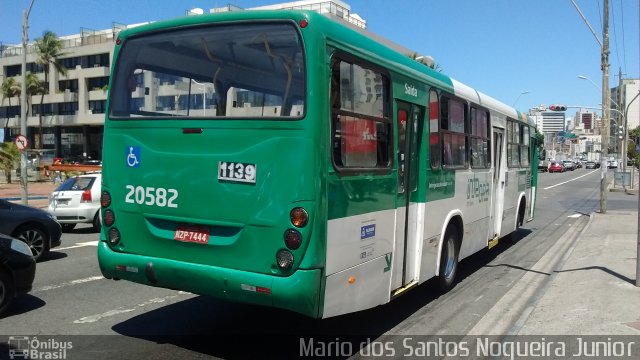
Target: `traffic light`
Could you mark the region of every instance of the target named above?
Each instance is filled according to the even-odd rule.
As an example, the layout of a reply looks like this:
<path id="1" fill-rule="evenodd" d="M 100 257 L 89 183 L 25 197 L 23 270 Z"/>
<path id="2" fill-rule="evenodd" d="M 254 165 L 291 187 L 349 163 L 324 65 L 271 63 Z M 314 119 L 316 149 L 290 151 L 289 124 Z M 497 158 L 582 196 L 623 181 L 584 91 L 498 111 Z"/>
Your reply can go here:
<path id="1" fill-rule="evenodd" d="M 549 108 L 549 110 L 554 111 L 566 111 L 566 106 L 562 105 L 550 105 Z"/>

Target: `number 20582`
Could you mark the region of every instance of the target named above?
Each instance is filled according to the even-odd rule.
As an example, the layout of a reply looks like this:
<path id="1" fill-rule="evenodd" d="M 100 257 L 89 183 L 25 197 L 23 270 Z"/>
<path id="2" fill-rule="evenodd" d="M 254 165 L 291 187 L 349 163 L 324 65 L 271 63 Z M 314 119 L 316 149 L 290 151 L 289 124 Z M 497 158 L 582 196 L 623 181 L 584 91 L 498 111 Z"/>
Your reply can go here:
<path id="1" fill-rule="evenodd" d="M 140 205 L 156 206 L 161 207 L 178 208 L 176 201 L 178 197 L 178 191 L 175 189 L 170 189 L 149 187 L 126 185 L 127 193 L 125 197 L 125 203 L 136 203 Z"/>

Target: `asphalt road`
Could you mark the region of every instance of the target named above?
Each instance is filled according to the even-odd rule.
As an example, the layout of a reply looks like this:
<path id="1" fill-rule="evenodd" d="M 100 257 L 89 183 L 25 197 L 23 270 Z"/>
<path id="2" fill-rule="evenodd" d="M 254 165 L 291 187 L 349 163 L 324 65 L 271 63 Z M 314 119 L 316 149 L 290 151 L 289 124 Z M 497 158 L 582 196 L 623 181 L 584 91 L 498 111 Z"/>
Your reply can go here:
<path id="1" fill-rule="evenodd" d="M 148 358 L 161 359 L 221 357 L 228 358 L 265 357 L 266 352 L 283 350 L 282 354 L 299 352 L 300 337 L 349 341 L 354 344 L 390 335 L 464 335 L 470 332 L 513 285 L 540 260 L 549 248 L 571 227 L 584 226 L 588 214 L 599 209 L 599 192 L 600 170 L 578 169 L 572 172 L 548 174 L 539 173 L 536 218 L 525 225 L 512 241 L 502 241 L 495 249 L 483 251 L 461 262 L 461 281 L 448 294 L 441 294 L 428 282 L 384 306 L 357 313 L 324 320 L 315 320 L 282 310 L 235 304 L 179 291 L 149 287 L 128 282 L 107 280 L 101 277 L 96 258 L 98 235 L 83 225 L 63 235 L 62 246 L 53 250 L 49 258 L 39 264 L 32 292 L 18 299 L 7 316 L 0 321 L 0 342 L 6 341 L 7 336 L 24 335 L 73 341 L 75 347 L 66 353 L 67 358 Z M 634 209 L 637 203 L 626 194 L 607 193 L 609 210 Z M 0 346 L 0 359 L 6 354 Z"/>

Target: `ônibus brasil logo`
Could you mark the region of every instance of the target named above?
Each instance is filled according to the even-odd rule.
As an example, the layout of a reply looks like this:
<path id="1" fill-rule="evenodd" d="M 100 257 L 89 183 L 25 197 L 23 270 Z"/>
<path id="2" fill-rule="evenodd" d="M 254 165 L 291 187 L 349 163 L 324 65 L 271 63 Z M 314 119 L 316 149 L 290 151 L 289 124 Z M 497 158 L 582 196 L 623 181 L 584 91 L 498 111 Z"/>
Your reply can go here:
<path id="1" fill-rule="evenodd" d="M 9 352 L 9 359 L 67 359 L 67 351 L 73 348 L 72 341 L 60 341 L 50 338 L 45 340 L 41 340 L 36 337 L 22 336 L 9 336 L 8 342 Z"/>

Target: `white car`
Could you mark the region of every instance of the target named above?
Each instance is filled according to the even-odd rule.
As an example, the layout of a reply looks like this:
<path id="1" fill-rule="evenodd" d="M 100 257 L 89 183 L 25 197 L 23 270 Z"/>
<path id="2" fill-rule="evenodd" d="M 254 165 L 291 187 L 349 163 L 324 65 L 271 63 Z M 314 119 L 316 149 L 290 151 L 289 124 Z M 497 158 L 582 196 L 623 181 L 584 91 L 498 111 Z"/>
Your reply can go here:
<path id="1" fill-rule="evenodd" d="M 100 231 L 101 227 L 100 207 L 101 185 L 101 173 L 91 173 L 67 179 L 51 194 L 48 208 L 48 212 L 55 216 L 57 221 L 61 224 L 63 232 L 71 230 L 79 223 L 87 223 L 93 226 L 94 231 Z"/>

